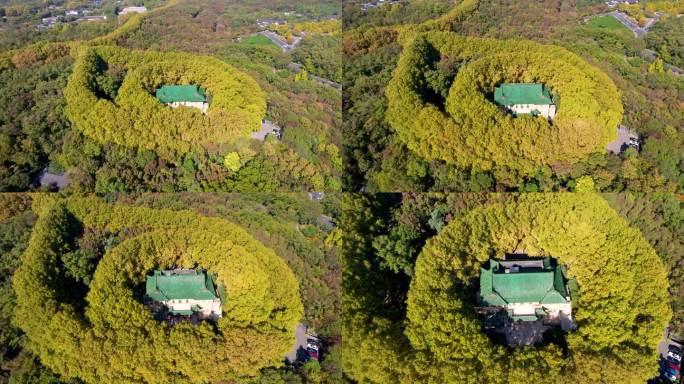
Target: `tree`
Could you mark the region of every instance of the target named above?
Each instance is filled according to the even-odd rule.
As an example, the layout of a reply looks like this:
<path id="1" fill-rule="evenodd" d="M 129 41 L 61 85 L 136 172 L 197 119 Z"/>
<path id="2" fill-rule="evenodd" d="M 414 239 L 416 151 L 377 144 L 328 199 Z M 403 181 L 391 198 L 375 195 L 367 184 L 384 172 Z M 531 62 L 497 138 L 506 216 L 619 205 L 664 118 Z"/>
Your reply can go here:
<path id="1" fill-rule="evenodd" d="M 242 165 L 241 162 L 239 154 L 236 152 L 230 152 L 225 156 L 224 163 L 225 167 L 234 172 L 235 172 L 239 171 Z"/>
<path id="2" fill-rule="evenodd" d="M 378 270 L 380 257 L 368 249 L 368 242 L 378 230 L 386 225 L 378 202 L 360 196 L 346 205 L 348 254 L 344 281 L 348 296 L 345 302 L 345 372 L 355 380 L 376 383 L 402 382 L 531 383 L 548 380 L 582 382 L 642 382 L 651 377 L 658 368 L 653 347 L 661 338 L 662 329 L 670 319 L 665 267 L 656 253 L 637 230 L 633 228 L 598 195 L 591 193 L 575 194 L 546 194 L 494 195 L 462 213 L 426 242 L 416 260 L 409 289 L 398 284 L 401 279 Z M 550 256 L 566 267 L 566 276 L 577 281 L 581 293 L 579 300 L 573 301 L 573 317 L 578 325 L 577 330 L 553 339 L 551 343 L 533 348 L 507 349 L 484 334 L 473 296 L 479 276 L 479 268 L 485 261 L 514 249 L 524 249 L 528 254 Z M 371 349 L 383 357 L 371 360 L 364 358 Z M 602 372 L 606 364 L 611 367 L 610 375 Z M 463 206 L 465 202 L 456 199 L 455 206 Z M 601 265 L 601 273 L 596 273 L 596 265 Z M 607 362 L 624 361 L 627 365 Z M 383 290 L 394 285 L 394 290 Z M 602 293 L 612 291 L 609 297 Z"/>
<path id="3" fill-rule="evenodd" d="M 662 59 L 658 56 L 652 63 L 648 65 L 648 72 L 650 73 L 654 73 L 659 74 L 664 72 L 664 67 Z"/>
<path id="4" fill-rule="evenodd" d="M 138 381 L 151 383 L 202 382 L 213 380 L 242 380 L 255 377 L 261 369 L 280 365 L 282 357 L 291 347 L 292 332 L 303 313 L 297 280 L 284 261 L 240 227 L 222 219 L 201 216 L 194 212 L 108 204 L 96 198 L 75 198 L 60 200 L 45 195 L 34 200 L 34 209 L 39 216 L 20 266 L 13 277 L 17 300 L 13 322 L 25 332 L 32 349 L 46 366 L 65 378 L 77 378 L 85 382 L 120 381 L 133 377 Z M 192 268 L 201 267 L 216 275 L 217 285 L 226 287 L 228 300 L 222 302 L 223 317 L 215 323 L 183 323 L 170 327 L 164 322 L 158 322 L 140 300 L 139 290 L 151 269 L 168 268 L 173 266 Z M 77 255 L 69 254 L 78 225 L 112 233 L 124 233 L 128 235 L 124 241 L 111 245 L 100 261 L 85 292 L 72 289 L 68 277 L 87 272 Z M 82 250 L 88 248 L 89 241 L 81 240 Z"/>

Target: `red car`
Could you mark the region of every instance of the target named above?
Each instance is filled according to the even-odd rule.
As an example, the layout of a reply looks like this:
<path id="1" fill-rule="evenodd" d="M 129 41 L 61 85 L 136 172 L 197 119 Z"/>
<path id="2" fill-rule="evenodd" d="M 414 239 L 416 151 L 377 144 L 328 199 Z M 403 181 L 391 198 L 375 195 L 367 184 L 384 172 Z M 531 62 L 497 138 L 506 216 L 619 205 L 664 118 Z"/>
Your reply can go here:
<path id="1" fill-rule="evenodd" d="M 678 372 L 680 369 L 679 365 L 677 362 L 673 361 L 670 361 L 669 358 L 666 362 L 666 366 L 669 368 L 674 370 Z"/>
<path id="2" fill-rule="evenodd" d="M 307 355 L 308 359 L 312 359 L 318 361 L 319 357 L 318 356 L 318 351 L 315 350 L 311 348 L 308 348 L 307 351 Z"/>

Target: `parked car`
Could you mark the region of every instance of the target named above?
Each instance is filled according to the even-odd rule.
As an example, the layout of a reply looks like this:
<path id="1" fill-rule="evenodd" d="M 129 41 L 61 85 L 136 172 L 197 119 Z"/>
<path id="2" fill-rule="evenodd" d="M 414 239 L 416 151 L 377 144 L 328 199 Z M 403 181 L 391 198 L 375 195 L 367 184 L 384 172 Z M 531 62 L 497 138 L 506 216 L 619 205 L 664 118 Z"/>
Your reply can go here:
<path id="1" fill-rule="evenodd" d="M 668 358 L 668 359 L 665 364 L 666 367 L 675 371 L 678 372 L 680 371 L 680 366 L 679 362 L 675 361 L 672 359 Z"/>
<path id="2" fill-rule="evenodd" d="M 307 349 L 312 349 L 316 351 L 319 351 L 320 347 L 320 344 L 318 340 L 309 338 L 308 340 L 307 338 Z"/>
<path id="3" fill-rule="evenodd" d="M 319 357 L 318 355 L 318 351 L 311 348 L 307 348 L 307 358 L 310 360 L 314 360 L 318 361 Z"/>
<path id="4" fill-rule="evenodd" d="M 682 360 L 682 351 L 679 347 L 672 345 L 670 345 L 668 349 L 667 357 L 669 361 L 670 358 L 677 362 L 681 364 Z"/>
<path id="5" fill-rule="evenodd" d="M 667 368 L 661 371 L 661 377 L 664 379 L 669 381 L 673 383 L 677 383 L 679 381 L 680 377 L 679 372 L 673 370 L 668 368 Z"/>

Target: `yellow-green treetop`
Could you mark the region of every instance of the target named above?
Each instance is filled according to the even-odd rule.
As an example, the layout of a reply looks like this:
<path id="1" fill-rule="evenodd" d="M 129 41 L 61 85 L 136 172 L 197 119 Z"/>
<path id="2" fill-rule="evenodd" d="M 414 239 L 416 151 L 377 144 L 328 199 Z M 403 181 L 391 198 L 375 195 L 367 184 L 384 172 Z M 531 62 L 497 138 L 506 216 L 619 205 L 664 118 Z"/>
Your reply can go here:
<path id="1" fill-rule="evenodd" d="M 96 198 L 74 198 L 60 200 L 49 197 L 37 197 L 33 207 L 39 217 L 13 282 L 18 297 L 13 321 L 26 333 L 29 348 L 51 369 L 65 378 L 78 378 L 88 383 L 200 383 L 235 380 L 257 376 L 261 369 L 280 365 L 293 344 L 294 330 L 303 313 L 297 279 L 284 261 L 238 226 L 219 218 L 205 217 L 191 211 L 177 211 L 108 204 Z M 215 275 L 217 284 L 225 288 L 225 299 L 222 303 L 223 316 L 214 324 L 203 322 L 196 325 L 187 322 L 171 326 L 155 319 L 136 294 L 136 288 L 144 283 L 146 275 L 153 269 L 202 268 Z M 59 260 L 64 250 L 67 235 L 75 223 L 116 233 L 125 231 L 129 234 L 117 245 L 108 249 L 98 264 L 82 306 L 75 305 L 64 288 L 65 271 Z"/>
<path id="2" fill-rule="evenodd" d="M 228 64 L 214 58 L 182 53 L 166 53 L 143 51 L 131 51 L 116 47 L 93 47 L 83 46 L 75 55 L 77 59 L 72 76 L 65 90 L 67 113 L 74 126 L 88 136 L 102 143 L 109 142 L 125 146 L 153 150 L 161 154 L 184 154 L 196 148 L 229 144 L 260 129 L 261 121 L 266 111 L 265 95 L 255 80 Z M 206 115 L 190 108 L 172 109 L 161 103 L 155 97 L 155 92 L 161 85 L 192 84 L 204 88 L 210 97 L 210 105 Z M 114 99 L 103 97 L 98 78 L 113 70 L 125 75 Z"/>
<path id="3" fill-rule="evenodd" d="M 607 144 L 616 138 L 618 125 L 621 120 L 623 110 L 618 89 L 606 74 L 591 66 L 579 57 L 561 47 L 520 40 L 500 40 L 464 37 L 453 33 L 432 31 L 426 33 L 404 32 L 405 49 L 386 91 L 388 102 L 387 119 L 410 150 L 428 160 L 442 160 L 449 164 L 481 170 L 489 170 L 496 167 L 507 167 L 531 174 L 541 166 L 560 161 L 577 162 L 596 152 L 604 152 Z M 552 123 L 541 117 L 523 116 L 515 118 L 503 112 L 491 99 L 494 87 L 502 83 L 527 83 L 544 83 L 556 96 L 557 113 Z M 436 105 L 430 94 L 428 73 L 434 70 L 440 61 L 458 64 L 458 70 L 452 82 L 448 86 L 443 105 Z"/>

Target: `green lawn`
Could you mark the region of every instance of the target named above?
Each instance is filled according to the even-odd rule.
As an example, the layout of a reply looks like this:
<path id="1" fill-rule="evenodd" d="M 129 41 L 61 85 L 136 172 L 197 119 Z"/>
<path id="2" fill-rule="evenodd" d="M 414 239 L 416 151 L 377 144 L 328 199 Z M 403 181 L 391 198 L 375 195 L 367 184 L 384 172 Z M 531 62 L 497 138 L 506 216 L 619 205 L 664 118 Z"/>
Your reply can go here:
<path id="1" fill-rule="evenodd" d="M 601 16 L 590 20 L 587 24 L 588 26 L 605 29 L 616 30 L 624 30 L 629 31 L 629 29 L 622 24 L 612 16 Z"/>
<path id="2" fill-rule="evenodd" d="M 245 37 L 241 38 L 240 42 L 244 44 L 256 45 L 265 46 L 272 46 L 277 47 L 277 45 L 275 44 L 265 36 L 258 34 L 254 34 L 256 35 L 252 35 Z"/>

